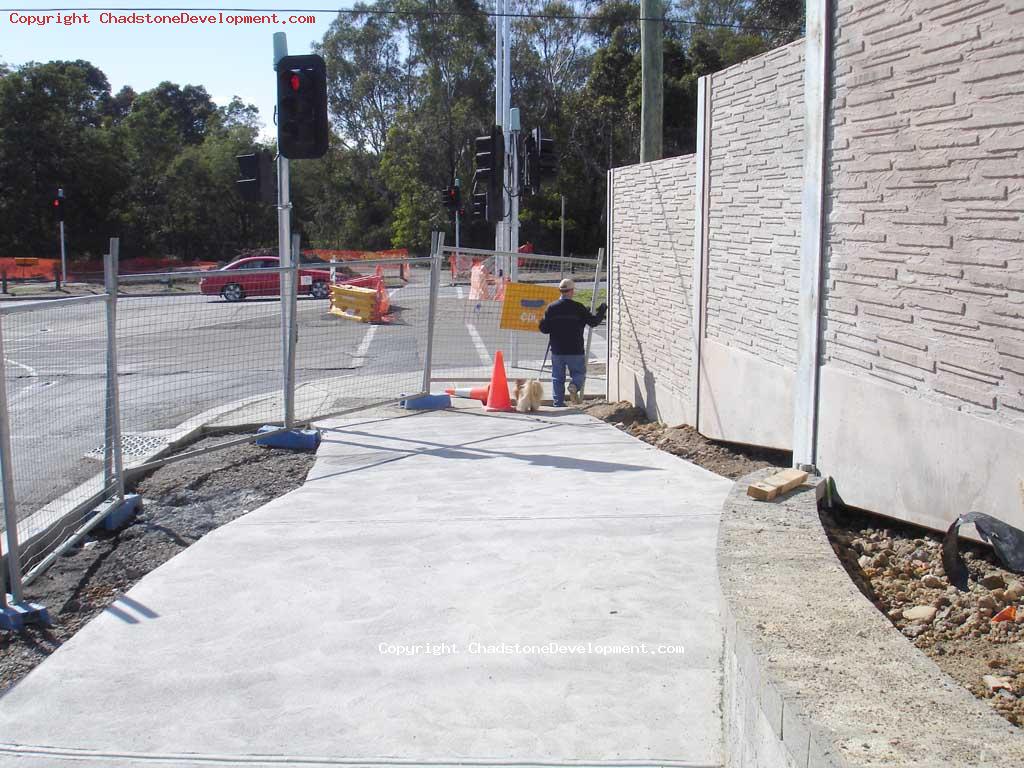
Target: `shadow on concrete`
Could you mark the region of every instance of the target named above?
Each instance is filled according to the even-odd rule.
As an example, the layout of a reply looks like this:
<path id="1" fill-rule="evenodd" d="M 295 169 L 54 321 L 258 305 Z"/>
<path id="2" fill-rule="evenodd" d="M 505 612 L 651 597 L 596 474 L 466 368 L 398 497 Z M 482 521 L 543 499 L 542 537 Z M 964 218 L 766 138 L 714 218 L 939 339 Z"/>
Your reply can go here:
<path id="1" fill-rule="evenodd" d="M 524 461 L 532 465 L 600 473 L 654 471 L 662 471 L 654 467 L 538 453 L 523 453 L 475 447 L 496 440 L 541 432 L 561 426 L 532 420 L 534 425 L 529 428 L 452 445 L 404 436 L 386 438 L 401 443 L 406 447 L 390 447 L 342 439 L 338 437 L 325 437 L 321 442 L 399 454 L 372 463 L 319 476 L 306 482 L 310 485 L 331 478 L 350 474 L 414 456 L 430 455 L 460 460 L 474 460 L 502 458 Z M 322 432 L 380 439 L 379 435 L 347 429 L 324 429 Z"/>

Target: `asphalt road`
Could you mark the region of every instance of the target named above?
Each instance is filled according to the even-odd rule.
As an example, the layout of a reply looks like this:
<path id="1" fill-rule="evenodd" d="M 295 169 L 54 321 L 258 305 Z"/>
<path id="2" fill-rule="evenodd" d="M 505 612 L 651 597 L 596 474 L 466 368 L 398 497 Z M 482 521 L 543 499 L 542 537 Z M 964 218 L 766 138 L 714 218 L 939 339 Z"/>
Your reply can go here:
<path id="1" fill-rule="evenodd" d="M 281 420 L 282 353 L 279 300 L 271 298 L 232 303 L 198 294 L 161 297 L 124 297 L 118 301 L 118 362 L 122 428 L 128 454 L 144 453 L 161 443 L 161 433 L 209 410 L 246 400 L 256 403 L 238 415 L 241 422 Z M 105 312 L 103 303 L 80 306 L 51 308 L 5 317 L 3 327 L 19 518 L 29 515 L 101 470 L 106 380 Z M 299 298 L 296 364 L 297 418 L 306 419 L 390 399 L 422 388 L 429 292 L 425 276 L 415 272 L 409 285 L 391 291 L 392 319 L 389 324 L 367 325 L 329 315 L 327 301 Z M 472 378 L 489 376 L 495 350 L 503 349 L 510 377 L 537 375 L 546 351 L 546 336 L 499 330 L 500 304 L 468 301 L 466 286 L 443 287 L 439 291 L 433 361 L 435 374 Z M 595 334 L 593 357 L 604 359 L 604 335 Z"/>

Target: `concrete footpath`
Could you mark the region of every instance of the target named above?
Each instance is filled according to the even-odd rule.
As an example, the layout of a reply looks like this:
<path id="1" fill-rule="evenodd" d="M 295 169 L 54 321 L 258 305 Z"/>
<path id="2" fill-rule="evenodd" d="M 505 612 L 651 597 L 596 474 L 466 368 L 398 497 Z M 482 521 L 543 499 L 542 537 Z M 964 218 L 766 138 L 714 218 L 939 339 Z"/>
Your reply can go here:
<path id="1" fill-rule="evenodd" d="M 396 409 L 325 423 L 324 444 L 304 486 L 213 532 L 148 576 L 0 700 L 0 766 L 344 766 L 371 765 L 718 766 L 722 763 L 721 652 L 715 546 L 720 508 L 732 483 L 577 412 L 548 409 L 537 415 L 485 414 L 477 408 L 410 414 Z"/>

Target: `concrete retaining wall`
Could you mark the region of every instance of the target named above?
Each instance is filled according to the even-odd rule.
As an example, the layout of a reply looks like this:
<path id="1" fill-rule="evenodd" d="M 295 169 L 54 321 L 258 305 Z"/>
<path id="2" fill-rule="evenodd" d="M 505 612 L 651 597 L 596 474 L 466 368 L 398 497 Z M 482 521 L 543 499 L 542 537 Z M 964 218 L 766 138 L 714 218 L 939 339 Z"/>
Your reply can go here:
<path id="1" fill-rule="evenodd" d="M 860 593 L 834 554 L 818 517 L 815 488 L 807 486 L 774 502 L 756 502 L 745 495 L 747 484 L 772 472 L 762 470 L 738 481 L 724 504 L 720 527 L 718 557 L 725 631 L 726 763 L 727 768 L 824 768 L 828 766 L 907 768 L 1006 768 L 1024 765 L 1020 732 L 950 678 L 912 644 Z"/>

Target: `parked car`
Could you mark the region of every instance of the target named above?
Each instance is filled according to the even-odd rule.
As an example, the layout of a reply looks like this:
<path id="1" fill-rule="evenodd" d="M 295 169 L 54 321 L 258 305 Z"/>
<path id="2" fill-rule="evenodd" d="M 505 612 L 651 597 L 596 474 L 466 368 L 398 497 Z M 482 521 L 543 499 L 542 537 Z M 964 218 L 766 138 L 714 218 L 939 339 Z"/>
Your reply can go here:
<path id="1" fill-rule="evenodd" d="M 237 260 L 220 269 L 212 271 L 208 277 L 203 277 L 200 281 L 200 292 L 206 295 L 219 295 L 229 302 L 241 301 L 250 296 L 275 296 L 280 294 L 280 272 L 254 272 L 253 270 L 279 268 L 279 259 L 275 257 L 250 257 Z M 308 295 L 315 299 L 326 299 L 330 293 L 330 271 L 311 269 L 300 269 L 298 291 L 300 295 Z"/>

